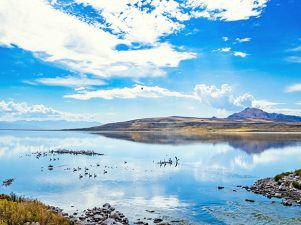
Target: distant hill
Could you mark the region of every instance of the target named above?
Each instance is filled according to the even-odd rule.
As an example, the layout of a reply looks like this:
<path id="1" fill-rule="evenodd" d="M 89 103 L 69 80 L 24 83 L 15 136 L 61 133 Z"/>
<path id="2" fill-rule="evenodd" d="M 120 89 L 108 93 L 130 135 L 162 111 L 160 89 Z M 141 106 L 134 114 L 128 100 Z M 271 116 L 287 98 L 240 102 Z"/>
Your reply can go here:
<path id="1" fill-rule="evenodd" d="M 269 113 L 263 111 L 259 109 L 252 108 L 248 108 L 239 113 L 236 113 L 226 118 L 221 119 L 213 117 L 209 118 L 181 117 L 175 116 L 169 117 L 149 118 L 139 119 L 122 122 L 111 123 L 93 127 L 78 129 L 79 130 L 97 132 L 143 132 L 173 132 L 190 135 L 192 134 L 203 135 L 204 133 L 213 132 L 301 132 L 301 117 L 284 115 L 283 114 Z"/>
<path id="2" fill-rule="evenodd" d="M 301 122 L 301 117 L 297 116 L 289 115 L 274 113 L 269 113 L 257 108 L 247 108 L 242 111 L 238 113 L 235 113 L 229 116 L 228 119 L 257 119 L 270 120 L 282 122 Z"/>
<path id="3" fill-rule="evenodd" d="M 72 129 L 84 127 L 94 126 L 100 124 L 96 122 L 91 122 L 71 121 L 60 120 L 56 121 L 31 121 L 19 120 L 21 121 L 5 122 L 1 122 L 0 120 L 0 129 L 25 129 L 40 130 L 38 129 L 45 130 L 51 130 L 68 129 Z"/>

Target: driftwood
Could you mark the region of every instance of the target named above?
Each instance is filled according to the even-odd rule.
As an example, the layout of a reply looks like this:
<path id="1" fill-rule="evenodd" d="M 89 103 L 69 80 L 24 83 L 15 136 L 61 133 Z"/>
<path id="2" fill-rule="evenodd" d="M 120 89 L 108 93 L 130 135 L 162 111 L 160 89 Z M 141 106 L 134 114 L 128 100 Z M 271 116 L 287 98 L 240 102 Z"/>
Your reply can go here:
<path id="1" fill-rule="evenodd" d="M 172 166 L 174 163 L 175 167 L 177 167 L 179 163 L 178 164 L 179 159 L 176 157 L 175 156 L 175 161 L 173 161 L 170 157 L 167 162 L 165 159 L 162 161 L 161 160 L 157 163 L 161 166 L 160 167 L 164 166 L 164 168 L 167 164 L 168 165 Z"/>

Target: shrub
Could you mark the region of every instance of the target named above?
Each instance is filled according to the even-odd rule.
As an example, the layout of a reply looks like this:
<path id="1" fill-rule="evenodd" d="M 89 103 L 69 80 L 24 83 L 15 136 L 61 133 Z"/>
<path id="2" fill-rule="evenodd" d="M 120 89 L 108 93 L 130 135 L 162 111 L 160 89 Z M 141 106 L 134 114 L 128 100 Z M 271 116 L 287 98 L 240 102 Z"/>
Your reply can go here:
<path id="1" fill-rule="evenodd" d="M 295 170 L 295 174 L 301 177 L 301 169 L 297 170 Z"/>
<path id="2" fill-rule="evenodd" d="M 301 184 L 299 182 L 295 181 L 293 181 L 292 184 L 293 187 L 300 190 L 301 188 Z"/>
<path id="3" fill-rule="evenodd" d="M 61 215 L 53 211 L 47 206 L 38 201 L 21 198 L 14 195 L 9 196 L 5 195 L 0 195 L 0 225 L 12 225 L 23 224 L 27 222 L 38 222 L 42 225 L 58 225 L 56 224 L 65 225 L 70 225 L 74 224 L 74 223 L 65 218 Z"/>
<path id="4" fill-rule="evenodd" d="M 277 182 L 282 179 L 286 176 L 291 175 L 289 174 L 293 174 L 290 172 L 287 172 L 279 174 L 274 177 L 274 180 Z"/>

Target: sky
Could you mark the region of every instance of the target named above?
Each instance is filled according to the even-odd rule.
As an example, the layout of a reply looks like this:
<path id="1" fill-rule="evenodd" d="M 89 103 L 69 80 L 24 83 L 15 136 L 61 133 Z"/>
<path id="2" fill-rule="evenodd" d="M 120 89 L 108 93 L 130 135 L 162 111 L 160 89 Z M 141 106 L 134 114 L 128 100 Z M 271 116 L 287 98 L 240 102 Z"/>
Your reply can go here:
<path id="1" fill-rule="evenodd" d="M 256 107 L 269 112 L 276 112 L 301 116 L 301 2 L 296 0 L 141 0 L 0 0 L 0 121 L 46 121 L 51 120 L 82 121 L 103 123 L 140 118 L 165 116 L 224 117 L 248 107 Z"/>

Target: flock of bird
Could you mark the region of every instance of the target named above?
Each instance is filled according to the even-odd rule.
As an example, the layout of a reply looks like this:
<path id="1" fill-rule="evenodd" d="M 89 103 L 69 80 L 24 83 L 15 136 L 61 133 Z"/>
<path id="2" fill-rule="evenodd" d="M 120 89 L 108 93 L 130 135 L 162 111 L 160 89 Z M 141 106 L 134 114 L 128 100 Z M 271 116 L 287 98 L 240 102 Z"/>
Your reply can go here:
<path id="1" fill-rule="evenodd" d="M 48 152 L 35 152 L 31 154 L 27 154 L 27 156 L 34 155 L 38 160 L 42 157 L 48 158 L 49 156 L 49 161 L 59 161 L 60 159 L 57 155 L 64 154 L 78 155 L 95 156 L 102 156 L 103 154 L 96 153 L 93 151 L 87 151 L 81 150 L 79 151 L 62 149 L 60 150 L 55 150 L 57 151 L 52 150 Z M 90 164 L 90 168 L 87 166 L 82 167 L 78 166 L 73 168 L 69 167 L 65 168 L 64 170 L 68 171 L 72 171 L 73 173 L 77 173 L 79 179 L 88 178 L 97 178 L 100 173 L 104 174 L 103 175 L 107 174 L 109 169 L 113 169 L 118 167 L 116 165 L 115 167 L 109 166 L 104 166 L 103 171 L 101 172 L 97 171 L 97 172 L 92 170 L 91 168 L 94 167 L 99 167 L 102 165 L 99 163 L 97 163 L 93 165 Z M 173 161 L 171 157 L 167 160 L 160 160 L 160 161 L 155 164 L 157 164 L 161 167 L 166 167 L 167 165 L 172 166 L 174 165 L 176 168 L 179 164 L 179 159 L 175 156 Z M 67 166 L 65 165 L 59 166 L 55 166 L 51 164 L 46 168 L 50 171 L 54 170 L 54 168 L 63 167 Z M 41 167 L 41 171 L 43 172 L 45 167 Z M 125 161 L 122 163 L 126 164 L 129 162 Z M 126 167 L 124 168 L 127 170 L 130 168 Z M 155 161 L 152 162 L 155 163 Z"/>

